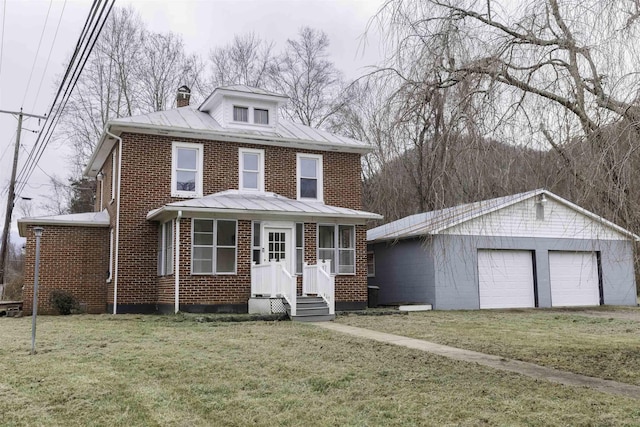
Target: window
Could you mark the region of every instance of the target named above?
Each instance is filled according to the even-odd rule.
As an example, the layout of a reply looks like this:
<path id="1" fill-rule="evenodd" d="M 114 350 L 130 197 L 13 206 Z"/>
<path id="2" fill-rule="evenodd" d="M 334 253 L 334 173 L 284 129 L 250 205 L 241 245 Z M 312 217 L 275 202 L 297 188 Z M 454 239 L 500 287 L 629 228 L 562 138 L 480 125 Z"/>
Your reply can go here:
<path id="1" fill-rule="evenodd" d="M 233 120 L 239 122 L 248 122 L 248 109 L 249 108 L 245 107 L 234 106 L 233 109 Z"/>
<path id="2" fill-rule="evenodd" d="M 261 223 L 255 220 L 252 225 L 252 234 L 253 232 L 252 241 L 252 261 L 257 264 L 261 264 Z"/>
<path id="3" fill-rule="evenodd" d="M 162 276 L 173 274 L 173 223 L 171 220 L 160 225 L 159 234 L 158 268 L 158 275 Z"/>
<path id="4" fill-rule="evenodd" d="M 355 227 L 351 225 L 320 225 L 318 228 L 318 260 L 331 260 L 331 272 L 339 274 L 355 274 Z"/>
<path id="5" fill-rule="evenodd" d="M 323 201 L 323 196 L 322 162 L 322 155 L 298 154 L 297 159 L 297 191 L 298 199 Z"/>
<path id="6" fill-rule="evenodd" d="M 116 154 L 115 149 L 112 153 L 111 159 L 112 163 L 111 185 L 111 201 L 115 201 L 116 183 Z"/>
<path id="7" fill-rule="evenodd" d="M 237 244 L 236 240 L 237 232 L 237 224 L 235 220 L 214 220 L 194 219 L 192 225 L 193 229 L 192 238 L 192 274 L 235 274 L 236 270 L 236 254 Z"/>
<path id="8" fill-rule="evenodd" d="M 264 191 L 264 150 L 239 148 L 239 184 L 240 190 L 259 191 Z"/>
<path id="9" fill-rule="evenodd" d="M 375 277 L 375 256 L 374 252 L 370 251 L 368 252 L 367 253 L 367 276 L 370 277 Z"/>
<path id="10" fill-rule="evenodd" d="M 202 197 L 202 173 L 203 169 L 202 165 L 203 159 L 201 144 L 185 143 L 174 142 L 172 150 L 172 197 Z"/>
<path id="11" fill-rule="evenodd" d="M 269 114 L 268 116 L 269 111 L 265 109 L 256 109 L 258 108 L 254 109 L 254 124 L 259 124 L 268 125 L 269 123 Z"/>
<path id="12" fill-rule="evenodd" d="M 110 228 L 110 238 L 109 259 L 109 264 L 107 274 L 107 283 L 110 283 L 112 280 L 113 263 L 114 255 L 114 230 Z"/>
<path id="13" fill-rule="evenodd" d="M 296 256 L 295 274 L 303 274 L 304 250 L 304 223 L 296 223 L 295 243 L 296 252 L 295 256 Z"/>

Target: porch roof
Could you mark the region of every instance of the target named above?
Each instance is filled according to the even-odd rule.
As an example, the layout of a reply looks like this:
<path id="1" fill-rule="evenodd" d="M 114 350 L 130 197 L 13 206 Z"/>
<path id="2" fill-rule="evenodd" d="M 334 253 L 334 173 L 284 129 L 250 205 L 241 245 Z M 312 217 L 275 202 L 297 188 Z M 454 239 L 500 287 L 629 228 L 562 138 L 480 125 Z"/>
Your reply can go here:
<path id="1" fill-rule="evenodd" d="M 363 223 L 367 220 L 383 218 L 379 215 L 369 212 L 327 205 L 319 202 L 295 200 L 273 193 L 268 192 L 262 193 L 244 192 L 237 190 L 228 190 L 203 197 L 170 203 L 148 212 L 147 220 L 162 221 L 176 216 L 178 211 L 191 214 L 232 214 L 236 216 L 257 217 L 273 216 L 278 217 L 297 217 L 331 219 L 345 219 Z"/>
<path id="2" fill-rule="evenodd" d="M 18 219 L 18 226 L 20 237 L 26 237 L 27 226 L 32 225 L 46 225 L 69 226 L 100 227 L 108 227 L 110 224 L 110 217 L 106 209 L 100 212 L 92 212 L 72 214 L 35 217 L 29 217 Z"/>

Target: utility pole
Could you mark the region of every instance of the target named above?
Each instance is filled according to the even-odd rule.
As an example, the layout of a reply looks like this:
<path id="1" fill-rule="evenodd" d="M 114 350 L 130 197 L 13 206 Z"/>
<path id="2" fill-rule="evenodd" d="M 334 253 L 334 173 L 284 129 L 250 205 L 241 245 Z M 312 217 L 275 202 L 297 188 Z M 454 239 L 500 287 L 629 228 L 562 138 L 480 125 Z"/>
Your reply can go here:
<path id="1" fill-rule="evenodd" d="M 16 135 L 14 154 L 11 178 L 9 186 L 7 204 L 0 251 L 0 284 L 4 283 L 6 267 L 6 261 L 8 250 L 9 232 L 14 204 L 15 194 L 15 181 L 17 170 L 20 141 L 22 126 L 23 116 L 32 117 L 40 119 L 46 119 L 46 116 L 39 116 L 39 115 L 23 113 L 21 107 L 20 112 L 0 110 L 0 113 L 12 114 L 18 116 L 18 125 Z"/>

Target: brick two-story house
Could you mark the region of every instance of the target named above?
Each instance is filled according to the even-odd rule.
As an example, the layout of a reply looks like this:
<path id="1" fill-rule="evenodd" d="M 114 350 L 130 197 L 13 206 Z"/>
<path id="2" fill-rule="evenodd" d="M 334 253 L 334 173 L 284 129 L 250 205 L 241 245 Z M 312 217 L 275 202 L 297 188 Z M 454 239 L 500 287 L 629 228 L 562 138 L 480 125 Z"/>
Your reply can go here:
<path id="1" fill-rule="evenodd" d="M 287 97 L 255 88 L 234 86 L 218 88 L 197 108 L 189 105 L 189 91 L 185 86 L 178 92 L 178 108 L 109 121 L 84 173 L 98 180 L 94 213 L 19 219 L 20 234 L 27 238 L 24 301 L 25 311 L 31 311 L 35 247 L 34 226 L 42 226 L 39 311 L 52 311 L 48 296 L 53 289 L 70 291 L 87 311 L 116 313 L 189 312 L 265 312 L 282 310 L 283 303 L 299 307 L 301 294 L 321 296 L 331 314 L 334 309 L 355 309 L 365 307 L 367 296 L 366 221 L 381 217 L 361 210 L 361 155 L 371 150 L 368 144 L 281 119 L 279 111 Z"/>

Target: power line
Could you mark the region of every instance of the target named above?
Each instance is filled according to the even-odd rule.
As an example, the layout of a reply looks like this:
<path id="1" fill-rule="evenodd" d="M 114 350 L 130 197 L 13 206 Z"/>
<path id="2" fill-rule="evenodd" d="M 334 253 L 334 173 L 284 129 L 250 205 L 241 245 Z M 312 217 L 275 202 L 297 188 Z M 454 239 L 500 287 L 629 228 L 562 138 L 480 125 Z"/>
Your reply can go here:
<path id="1" fill-rule="evenodd" d="M 52 112 L 58 103 L 58 99 L 66 83 L 68 85 L 68 80 L 71 71 L 74 66 L 74 63 L 77 68 L 76 59 L 81 48 L 85 41 L 90 25 L 91 25 L 97 11 L 98 0 L 94 0 L 75 47 L 72 57 L 69 62 L 63 78 L 61 81 L 54 99 L 49 111 L 48 118 L 43 126 L 43 130 L 47 125 L 51 126 L 51 122 Z M 28 163 L 33 162 L 39 149 L 39 142 L 41 146 L 44 137 L 42 136 L 47 134 L 45 132 L 41 132 L 26 160 L 25 164 L 18 174 L 19 181 L 24 176 L 28 176 L 33 166 Z M 25 182 L 29 179 L 25 179 L 23 181 Z"/>
<path id="2" fill-rule="evenodd" d="M 0 76 L 1 78 L 2 70 L 2 65 L 4 38 L 5 21 L 6 15 L 6 6 L 7 0 L 4 0 L 3 7 L 3 12 L 2 25 L 0 37 Z"/>
<path id="3" fill-rule="evenodd" d="M 21 105 L 24 105 L 28 92 L 33 74 L 38 57 L 40 48 L 41 48 L 43 37 L 46 29 L 49 16 L 53 2 L 53 0 L 50 0 L 49 6 L 41 34 L 37 49 L 32 66 L 29 77 L 27 85 L 23 99 Z"/>
<path id="4" fill-rule="evenodd" d="M 67 0 L 65 0 L 63 4 L 62 8 L 56 29 L 50 49 L 42 76 L 39 84 L 38 89 L 31 108 L 31 111 L 33 111 L 41 90 L 42 85 L 49 65 L 51 56 L 53 51 L 62 19 L 67 2 Z"/>
<path id="5" fill-rule="evenodd" d="M 23 182 L 27 182 L 35 169 L 51 139 L 54 130 L 61 117 L 61 113 L 64 109 L 71 95 L 84 68 L 113 7 L 115 0 L 111 0 L 105 3 L 98 14 L 99 6 L 95 7 L 98 0 L 94 0 L 94 3 L 87 19 L 85 26 L 76 46 L 76 49 L 67 69 L 65 75 L 56 95 L 43 129 L 46 127 L 39 135 L 35 145 L 28 158 L 27 163 L 20 172 L 19 177 Z M 57 101 L 66 83 L 66 88 L 60 102 Z M 71 80 L 67 81 L 70 72 L 71 74 Z M 19 191 L 25 188 L 23 184 Z M 57 104 L 57 108 L 54 113 L 53 111 Z M 79 50 L 83 50 L 82 51 L 78 57 Z M 75 58 L 79 58 L 77 62 Z"/>

